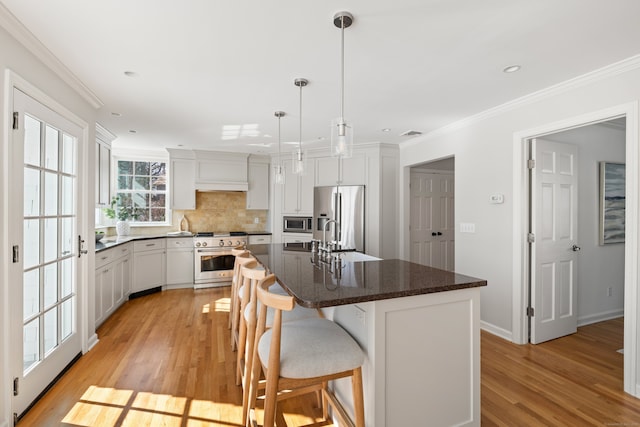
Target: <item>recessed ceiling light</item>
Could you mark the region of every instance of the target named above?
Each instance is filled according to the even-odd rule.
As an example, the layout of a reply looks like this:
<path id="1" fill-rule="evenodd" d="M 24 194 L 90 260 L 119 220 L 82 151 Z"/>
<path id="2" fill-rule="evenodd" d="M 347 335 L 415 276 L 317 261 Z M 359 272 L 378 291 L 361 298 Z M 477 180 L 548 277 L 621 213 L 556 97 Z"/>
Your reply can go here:
<path id="1" fill-rule="evenodd" d="M 125 71 L 124 74 L 125 76 L 130 77 L 138 77 L 138 73 L 137 73 L 133 71 Z"/>
<path id="2" fill-rule="evenodd" d="M 505 67 L 503 70 L 504 73 L 511 73 L 519 71 L 521 68 L 521 66 L 519 65 L 512 65 Z"/>
<path id="3" fill-rule="evenodd" d="M 176 146 L 181 147 L 185 146 L 183 145 L 185 144 L 179 144 Z"/>
<path id="4" fill-rule="evenodd" d="M 389 132 L 392 130 L 389 128 L 384 128 L 383 127 L 382 132 Z"/>
<path id="5" fill-rule="evenodd" d="M 115 117 L 120 117 L 123 115 L 120 113 L 116 112 L 112 112 L 111 115 Z"/>
<path id="6" fill-rule="evenodd" d="M 129 130 L 129 134 L 130 133 L 134 134 L 138 132 L 135 130 Z"/>

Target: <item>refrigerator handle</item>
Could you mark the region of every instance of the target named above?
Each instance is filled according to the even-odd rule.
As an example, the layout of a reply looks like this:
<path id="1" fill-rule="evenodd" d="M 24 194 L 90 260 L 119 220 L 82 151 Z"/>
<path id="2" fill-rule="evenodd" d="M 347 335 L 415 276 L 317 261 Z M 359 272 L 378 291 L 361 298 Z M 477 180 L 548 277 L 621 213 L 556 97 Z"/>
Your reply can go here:
<path id="1" fill-rule="evenodd" d="M 341 241 L 341 226 L 342 226 L 341 222 L 343 217 L 342 212 L 342 195 L 341 191 L 336 193 L 337 204 L 336 215 L 336 219 L 335 217 L 336 222 L 334 225 L 334 239 L 337 243 Z"/>

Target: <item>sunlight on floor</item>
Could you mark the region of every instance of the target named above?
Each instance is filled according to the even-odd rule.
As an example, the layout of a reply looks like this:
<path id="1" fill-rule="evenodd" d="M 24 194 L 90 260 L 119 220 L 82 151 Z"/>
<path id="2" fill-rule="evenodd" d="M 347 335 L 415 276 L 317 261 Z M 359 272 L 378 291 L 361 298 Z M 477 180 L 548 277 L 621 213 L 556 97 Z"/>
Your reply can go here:
<path id="1" fill-rule="evenodd" d="M 225 298 L 221 298 L 215 301 L 215 311 L 218 312 L 229 312 L 230 308 L 230 299 L 231 298 L 227 297 Z"/>
<path id="2" fill-rule="evenodd" d="M 94 386 L 90 386 L 80 399 L 66 415 L 62 421 L 75 426 L 92 427 L 139 426 L 191 426 L 236 425 L 228 421 L 240 415 L 241 407 L 232 404 L 190 399 L 183 397 L 145 392 L 139 392 Z"/>

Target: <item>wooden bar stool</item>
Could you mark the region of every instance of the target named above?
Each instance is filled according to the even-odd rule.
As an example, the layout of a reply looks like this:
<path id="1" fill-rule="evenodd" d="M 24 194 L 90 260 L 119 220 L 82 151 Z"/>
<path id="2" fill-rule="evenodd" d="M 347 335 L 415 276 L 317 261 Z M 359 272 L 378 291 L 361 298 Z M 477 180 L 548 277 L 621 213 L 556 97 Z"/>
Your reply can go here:
<path id="1" fill-rule="evenodd" d="M 249 264 L 257 265 L 257 262 L 253 256 L 248 251 L 237 256 L 234 263 L 238 264 L 237 276 L 234 271 L 234 276 L 236 276 L 236 290 L 232 289 L 230 306 L 235 308 L 232 309 L 233 313 L 229 313 L 232 319 L 231 330 L 231 346 L 233 351 L 237 350 L 239 339 L 239 331 L 241 316 L 241 300 L 242 296 L 240 292 L 240 288 L 243 282 L 242 270 L 242 266 Z"/>
<path id="2" fill-rule="evenodd" d="M 237 298 L 237 294 L 238 284 L 237 278 L 239 271 L 239 266 L 238 257 L 247 253 L 250 253 L 242 247 L 236 247 L 231 250 L 232 255 L 235 257 L 234 268 L 231 285 L 230 298 L 230 308 L 229 313 L 228 328 L 232 328 L 233 324 L 233 318 L 234 314 L 237 310 L 236 304 L 238 299 Z M 232 340 L 232 349 L 234 350 L 233 344 Z"/>
<path id="3" fill-rule="evenodd" d="M 247 425 L 255 425 L 255 406 L 261 369 L 266 377 L 263 427 L 274 427 L 277 401 L 287 398 L 321 389 L 323 396 L 323 415 L 327 417 L 327 404 L 331 405 L 342 425 L 355 425 L 339 402 L 327 387 L 328 381 L 351 376 L 356 427 L 364 427 L 364 404 L 361 367 L 364 361 L 364 354 L 353 338 L 336 323 L 324 318 L 311 318 L 283 323 L 283 313 L 292 310 L 295 305 L 294 297 L 269 292 L 269 287 L 275 283 L 275 275 L 268 275 L 257 284 L 257 298 L 262 304 L 259 313 L 256 332 L 256 345 L 254 349 L 250 384 L 249 401 L 250 417 Z M 267 312 L 268 306 L 274 310 L 272 329 L 266 330 Z"/>
<path id="4" fill-rule="evenodd" d="M 258 283 L 266 276 L 266 271 L 260 266 L 253 266 L 253 264 L 248 264 L 241 267 L 243 280 L 244 282 L 240 289 L 242 305 L 242 314 L 239 338 L 236 378 L 236 382 L 243 385 L 243 424 L 245 424 L 248 411 L 250 373 L 252 369 L 252 365 L 255 342 L 258 308 L 259 304 L 256 292 Z M 287 322 L 310 318 L 318 318 L 320 314 L 319 310 L 295 306 L 293 310 L 284 313 L 282 321 Z M 265 327 L 270 329 L 275 314 L 274 310 L 268 309 Z M 276 282 L 271 289 L 275 294 L 287 295 L 285 290 Z M 245 339 L 245 345 L 241 345 L 243 335 Z"/>

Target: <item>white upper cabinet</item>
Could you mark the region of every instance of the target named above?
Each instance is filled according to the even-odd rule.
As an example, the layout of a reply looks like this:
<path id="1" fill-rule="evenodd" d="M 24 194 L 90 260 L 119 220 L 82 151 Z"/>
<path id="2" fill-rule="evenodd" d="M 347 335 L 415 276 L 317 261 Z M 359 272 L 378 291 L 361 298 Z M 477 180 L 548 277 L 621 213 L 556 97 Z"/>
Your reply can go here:
<path id="1" fill-rule="evenodd" d="M 95 188 L 96 205 L 101 207 L 110 205 L 110 176 L 111 154 L 111 142 L 115 139 L 114 135 L 99 124 L 96 123 L 96 136 L 95 159 L 95 169 L 96 175 Z"/>
<path id="2" fill-rule="evenodd" d="M 269 157 L 260 157 L 251 155 L 249 158 L 248 171 L 248 187 L 246 199 L 246 208 L 249 210 L 269 210 Z"/>
<path id="3" fill-rule="evenodd" d="M 170 205 L 172 209 L 188 210 L 192 210 L 196 208 L 195 186 L 195 174 L 196 160 L 193 152 L 189 150 L 178 150 L 168 149 L 170 156 Z"/>
<path id="4" fill-rule="evenodd" d="M 315 174 L 315 163 L 312 158 L 307 160 L 306 167 L 307 169 L 305 175 L 296 175 L 291 172 L 291 162 L 284 162 L 285 182 L 282 194 L 282 214 L 305 215 L 311 216 L 313 212 L 313 193 Z"/>
<path id="5" fill-rule="evenodd" d="M 316 186 L 346 185 L 365 185 L 367 182 L 367 159 L 364 154 L 356 155 L 354 156 L 350 158 L 321 157 L 316 160 L 317 164 L 316 175 Z"/>

